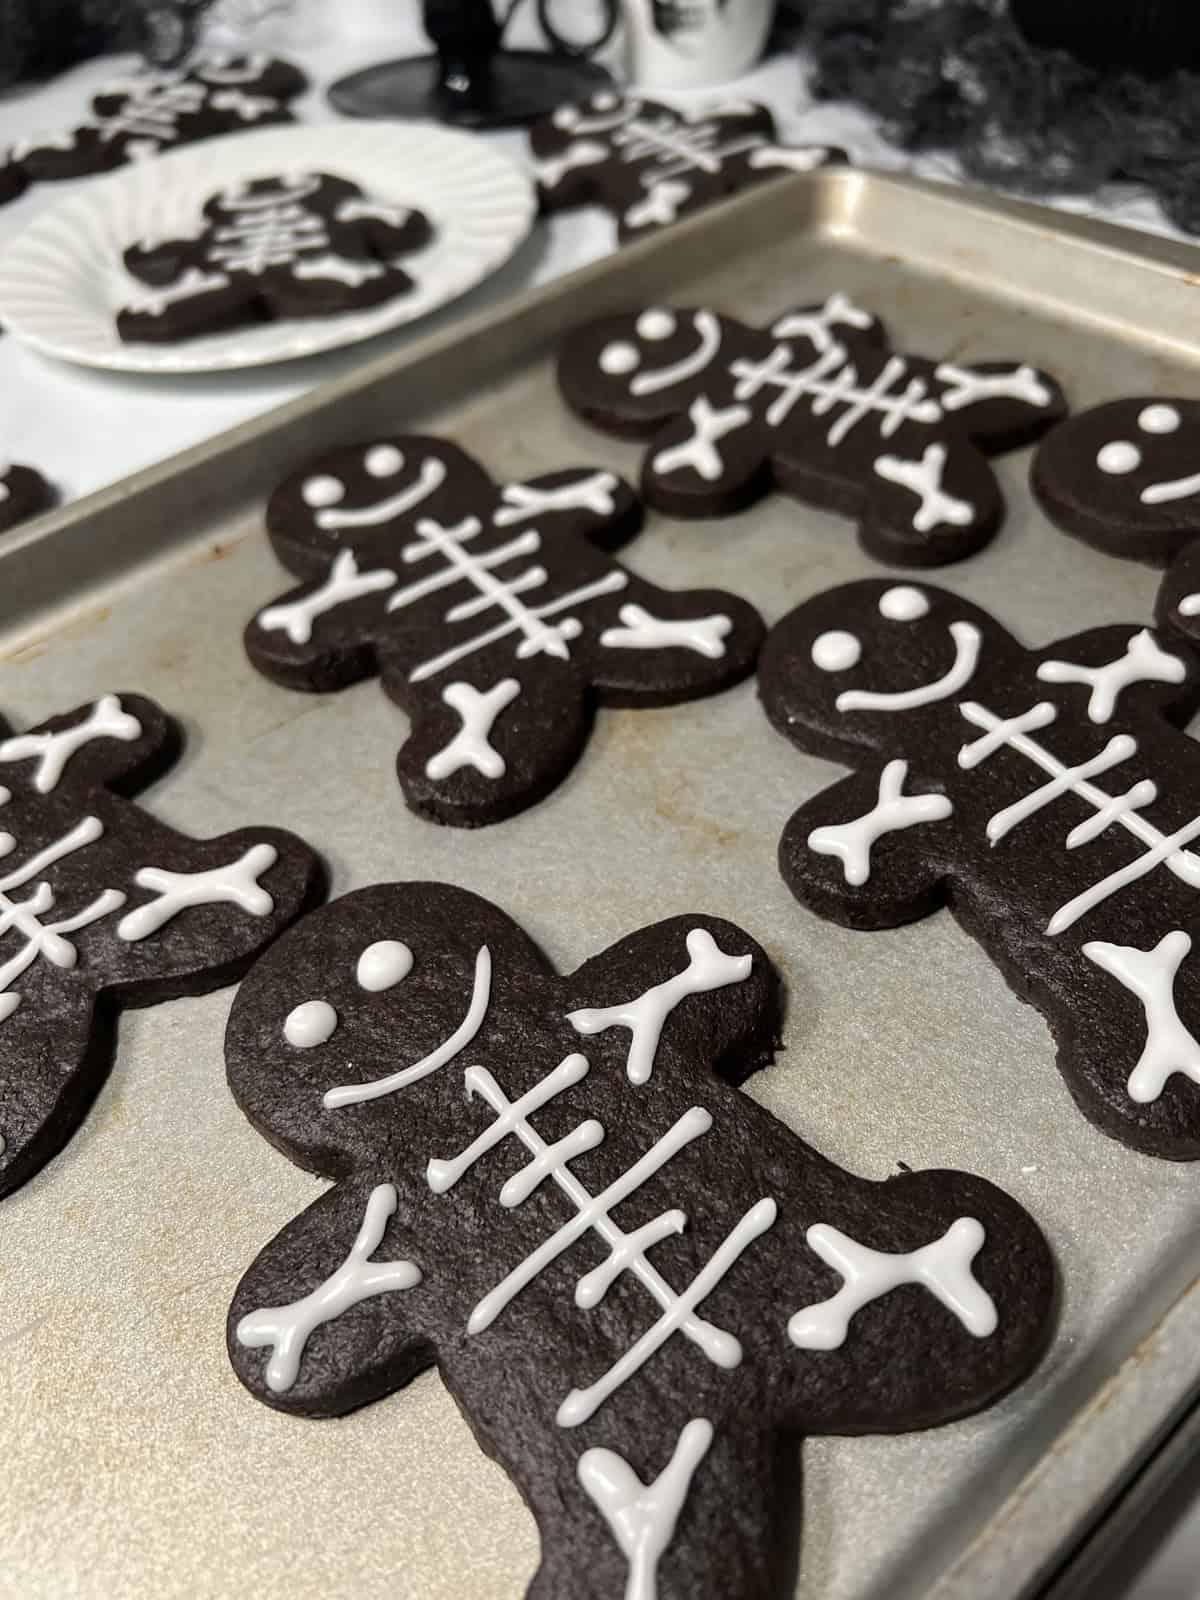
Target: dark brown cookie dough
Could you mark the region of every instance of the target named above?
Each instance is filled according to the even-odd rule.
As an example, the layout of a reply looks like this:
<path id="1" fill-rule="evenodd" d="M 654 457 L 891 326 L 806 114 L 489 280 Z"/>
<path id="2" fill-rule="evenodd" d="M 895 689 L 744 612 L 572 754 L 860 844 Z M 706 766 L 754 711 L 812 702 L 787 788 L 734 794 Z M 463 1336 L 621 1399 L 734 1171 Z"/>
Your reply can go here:
<path id="1" fill-rule="evenodd" d="M 255 969 L 236 996 L 225 1041 L 229 1086 L 251 1121 L 288 1158 L 336 1183 L 262 1250 L 237 1289 L 228 1318 L 228 1354 L 241 1381 L 264 1403 L 305 1417 L 329 1417 L 385 1397 L 435 1362 L 485 1451 L 510 1475 L 538 1521 L 543 1560 L 527 1594 L 540 1600 L 609 1600 L 654 1594 L 661 1600 L 776 1600 L 792 1565 L 797 1506 L 778 1469 L 781 1452 L 806 1435 L 904 1431 L 945 1421 L 985 1406 L 1030 1371 L 1051 1333 L 1055 1271 L 1045 1239 L 1020 1205 L 982 1178 L 931 1170 L 871 1183 L 833 1165 L 735 1087 L 771 1058 L 780 1030 L 780 983 L 764 950 L 734 924 L 701 915 L 674 918 L 631 934 L 562 978 L 517 925 L 492 904 L 445 883 L 402 883 L 365 888 L 304 919 Z"/>
<path id="2" fill-rule="evenodd" d="M 1031 468 L 1031 485 L 1041 506 L 1058 527 L 1109 554 L 1162 565 L 1200 533 L 1200 400 L 1143 396 L 1112 401 L 1081 412 L 1053 430 L 1040 444 Z"/>
<path id="3" fill-rule="evenodd" d="M 760 616 L 745 602 L 721 590 L 669 591 L 618 566 L 608 552 L 638 531 L 641 513 L 637 498 L 615 474 L 601 470 L 559 470 L 522 483 L 499 485 L 473 458 L 441 438 L 408 435 L 332 452 L 291 475 L 272 496 L 266 518 L 279 559 L 304 582 L 258 612 L 244 633 L 249 658 L 264 674 L 292 688 L 327 691 L 379 672 L 385 692 L 409 713 L 414 727 L 396 762 L 407 803 L 430 820 L 470 827 L 501 820 L 537 802 L 565 776 L 583 751 L 596 706 L 661 706 L 706 696 L 750 675 L 764 631 Z"/>
<path id="4" fill-rule="evenodd" d="M 108 86 L 93 98 L 90 117 L 77 127 L 50 134 L 36 134 L 14 146 L 12 157 L 28 180 L 53 181 L 105 173 L 132 160 L 141 160 L 205 138 L 293 120 L 288 102 L 304 90 L 308 80 L 291 64 L 263 56 L 200 58 L 185 71 L 139 73 Z"/>
<path id="5" fill-rule="evenodd" d="M 320 316 L 374 307 L 411 291 L 415 282 L 399 261 L 429 244 L 433 230 L 422 212 L 367 195 L 354 182 L 320 173 L 258 179 L 211 197 L 203 207 L 204 224 L 194 237 L 136 244 L 124 252 L 125 268 L 150 288 L 117 313 L 117 331 L 125 342 L 169 342 L 273 319 Z"/>
<path id="6" fill-rule="evenodd" d="M 649 440 L 640 486 L 648 504 L 680 517 L 723 516 L 751 504 L 772 486 L 809 503 L 856 519 L 863 548 L 879 559 L 903 566 L 931 566 L 965 558 L 989 541 L 1003 517 L 1003 498 L 986 456 L 1028 443 L 1065 413 L 1063 394 L 1052 376 L 1023 364 L 942 362 L 892 352 L 879 319 L 837 292 L 822 304 L 783 314 L 768 328 L 755 328 L 705 308 L 657 308 L 599 319 L 568 336 L 556 370 L 562 395 L 573 410 L 606 432 Z"/>
<path id="7" fill-rule="evenodd" d="M 7 153 L 0 157 L 0 205 L 6 204 L 14 200 L 24 193 L 28 185 L 28 180 L 20 164 Z"/>
<path id="8" fill-rule="evenodd" d="M 299 913 L 319 901 L 325 885 L 321 862 L 297 837 L 273 828 L 250 828 L 200 841 L 171 829 L 129 800 L 172 765 L 182 744 L 178 730 L 153 701 L 136 694 L 110 694 L 18 736 L 0 732 L 0 1142 L 0 1196 L 18 1188 L 63 1147 L 83 1119 L 109 1068 L 120 1008 L 206 991 L 232 981 Z"/>
<path id="9" fill-rule="evenodd" d="M 55 502 L 56 496 L 52 487 L 44 477 L 33 468 L 16 463 L 0 462 L 0 535 L 22 522 L 49 510 Z"/>
<path id="10" fill-rule="evenodd" d="M 1200 747 L 1179 730 L 1200 703 L 1200 664 L 1190 651 L 1132 623 L 1096 628 L 1030 651 L 978 606 L 941 589 L 868 581 L 830 590 L 801 605 L 772 629 L 760 664 L 759 691 L 773 725 L 800 748 L 853 767 L 853 774 L 804 803 L 787 825 L 780 846 L 780 870 L 796 897 L 819 914 L 856 929 L 886 928 L 922 917 L 943 904 L 986 949 L 1018 996 L 1043 1013 L 1058 1046 L 1058 1067 L 1082 1111 L 1107 1134 L 1146 1154 L 1179 1161 L 1200 1159 L 1200 957 L 1191 949 L 1200 914 Z"/>
<path id="11" fill-rule="evenodd" d="M 529 131 L 541 209 L 547 213 L 594 202 L 612 212 L 621 243 L 648 234 L 731 194 L 769 180 L 845 160 L 845 152 L 828 146 L 780 146 L 771 112 L 758 103 L 732 99 L 707 108 L 679 110 L 654 101 L 601 92 L 582 105 L 564 105 Z"/>

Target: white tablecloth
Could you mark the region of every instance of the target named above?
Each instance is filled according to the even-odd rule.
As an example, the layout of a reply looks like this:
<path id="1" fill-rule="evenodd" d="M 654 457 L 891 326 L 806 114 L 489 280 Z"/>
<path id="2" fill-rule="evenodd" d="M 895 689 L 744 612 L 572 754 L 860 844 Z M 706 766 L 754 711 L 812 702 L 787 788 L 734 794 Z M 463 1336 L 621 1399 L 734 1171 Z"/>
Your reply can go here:
<path id="1" fill-rule="evenodd" d="M 38 467 L 68 499 L 95 490 L 289 399 L 386 346 L 381 341 L 286 365 L 244 373 L 181 377 L 134 378 L 59 364 L 25 350 L 11 337 L 0 338 L 0 454 Z M 724 89 L 751 96 L 770 104 L 786 141 L 840 144 L 859 162 L 953 180 L 954 164 L 936 156 L 915 161 L 880 138 L 871 118 L 853 107 L 813 103 L 806 93 L 800 59 L 794 55 L 776 58 Z M 266 40 L 307 70 L 314 86 L 295 106 L 301 121 L 334 120 L 320 87 L 357 66 L 424 48 L 413 5 L 388 7 L 398 18 L 385 34 L 353 24 L 349 14 L 367 7 L 340 4 L 300 6 L 277 41 Z M 596 210 L 550 218 L 510 268 L 458 304 L 475 307 L 550 279 L 606 254 L 613 248 L 613 223 Z M 131 64 L 110 58 L 79 67 L 46 85 L 0 97 L 0 148 L 28 133 L 71 125 L 79 120 L 92 93 Z M 1186 1600 L 1200 1593 L 1200 1503 L 1144 1573 L 1126 1593 L 1128 1600 Z M 1089 212 L 1162 234 L 1175 234 L 1152 199 L 1134 190 L 1113 188 L 1092 201 L 1063 200 L 1064 209 Z M 0 211 L 0 249 L 37 214 L 79 187 L 76 183 L 40 184 Z M 524 133 L 504 132 L 487 136 L 520 162 L 526 154 Z M 420 326 L 386 337 L 394 345 L 421 334 Z"/>

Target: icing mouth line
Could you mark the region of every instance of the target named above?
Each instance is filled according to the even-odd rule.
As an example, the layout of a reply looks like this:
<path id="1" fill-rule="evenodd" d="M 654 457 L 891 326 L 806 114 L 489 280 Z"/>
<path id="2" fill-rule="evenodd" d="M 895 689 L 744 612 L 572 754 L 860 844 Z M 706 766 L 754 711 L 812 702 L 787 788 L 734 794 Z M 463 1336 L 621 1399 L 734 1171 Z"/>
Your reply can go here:
<path id="1" fill-rule="evenodd" d="M 1187 477 L 1151 484 L 1141 492 L 1140 499 L 1145 504 L 1152 505 L 1184 498 L 1200 491 L 1200 472 Z"/>
<path id="2" fill-rule="evenodd" d="M 835 703 L 838 711 L 862 710 L 908 710 L 934 703 L 958 693 L 970 680 L 978 663 L 982 638 L 979 629 L 971 622 L 957 621 L 950 624 L 949 631 L 955 643 L 955 662 L 940 679 L 923 686 L 892 693 L 850 689 L 839 694 Z"/>
<path id="3" fill-rule="evenodd" d="M 653 371 L 641 373 L 631 381 L 630 389 L 632 394 L 639 396 L 655 393 L 702 371 L 717 354 L 721 340 L 720 325 L 714 313 L 701 309 L 694 314 L 693 323 L 701 341 L 693 352 L 670 366 Z"/>
<path id="4" fill-rule="evenodd" d="M 333 531 L 337 529 L 379 525 L 410 510 L 443 484 L 446 478 L 446 469 L 443 462 L 431 457 L 423 461 L 416 481 L 390 498 L 356 509 L 335 510 L 326 509 L 319 512 L 316 518 L 317 525 L 324 531 Z"/>

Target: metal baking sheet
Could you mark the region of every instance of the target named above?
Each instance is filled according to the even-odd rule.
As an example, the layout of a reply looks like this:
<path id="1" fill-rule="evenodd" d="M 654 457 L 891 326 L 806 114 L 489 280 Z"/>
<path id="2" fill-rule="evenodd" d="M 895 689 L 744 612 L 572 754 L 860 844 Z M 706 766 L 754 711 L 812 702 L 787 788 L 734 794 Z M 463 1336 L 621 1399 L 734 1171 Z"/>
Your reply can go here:
<path id="1" fill-rule="evenodd" d="M 775 873 L 775 842 L 790 812 L 839 770 L 795 751 L 768 729 L 751 685 L 677 710 L 603 712 L 580 765 L 548 802 L 504 825 L 470 834 L 424 824 L 405 811 L 391 765 L 406 719 L 370 682 L 334 697 L 287 693 L 248 668 L 238 639 L 245 617 L 284 584 L 260 527 L 261 500 L 283 470 L 316 448 L 410 426 L 448 433 L 505 476 L 596 462 L 635 472 L 639 454 L 569 417 L 551 385 L 555 342 L 577 318 L 652 300 L 708 301 L 755 319 L 841 288 L 881 312 L 904 345 L 940 357 L 1024 356 L 1059 373 L 1077 406 L 1141 389 L 1200 394 L 1195 251 L 1012 203 L 865 173 L 833 171 L 763 189 L 514 303 L 387 355 L 302 400 L 6 538 L 0 553 L 0 705 L 20 726 L 93 697 L 99 687 L 146 689 L 183 719 L 188 751 L 147 800 L 170 823 L 206 834 L 258 818 L 294 828 L 328 855 L 336 894 L 381 878 L 445 878 L 484 893 L 514 913 L 564 968 L 648 920 L 703 908 L 739 921 L 766 945 L 789 983 L 786 1053 L 747 1090 L 833 1158 L 873 1178 L 907 1164 L 960 1166 L 990 1176 L 1032 1209 L 1056 1247 L 1065 1283 L 1060 1326 L 1047 1360 L 1022 1389 L 982 1416 L 924 1435 L 806 1442 L 799 1594 L 807 1600 L 1012 1600 L 1041 1586 L 1191 1401 L 1200 1371 L 1200 1171 L 1129 1154 L 1082 1120 L 1054 1068 L 1050 1033 L 946 914 L 889 934 L 855 934 L 817 921 L 794 902 Z M 536 1564 L 537 1534 L 514 1489 L 478 1449 L 436 1374 L 348 1419 L 312 1424 L 270 1412 L 240 1390 L 223 1354 L 224 1315 L 236 1280 L 264 1242 L 319 1191 L 244 1122 L 222 1082 L 226 993 L 125 1015 L 112 1076 L 68 1151 L 0 1208 L 0 1592 L 28 1599 L 77 1596 L 517 1600 Z M 1010 515 L 986 553 L 934 577 L 989 607 L 1033 643 L 1112 619 L 1148 619 L 1158 574 L 1066 541 L 1029 502 L 1026 452 L 999 463 Z M 846 523 L 776 496 L 739 517 L 691 525 L 653 516 L 627 559 L 651 579 L 741 590 L 772 620 L 805 596 L 871 570 Z"/>

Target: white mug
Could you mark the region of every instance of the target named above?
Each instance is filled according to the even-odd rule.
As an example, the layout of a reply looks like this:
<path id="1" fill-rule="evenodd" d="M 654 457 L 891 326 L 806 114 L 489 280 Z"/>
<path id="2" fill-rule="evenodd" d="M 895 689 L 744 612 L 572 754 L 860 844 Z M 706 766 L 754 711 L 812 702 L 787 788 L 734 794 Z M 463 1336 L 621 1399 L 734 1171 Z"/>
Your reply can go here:
<path id="1" fill-rule="evenodd" d="M 756 62 L 763 50 L 777 0 L 620 0 L 631 84 L 647 89 L 686 89 L 717 84 L 735 78 Z"/>

